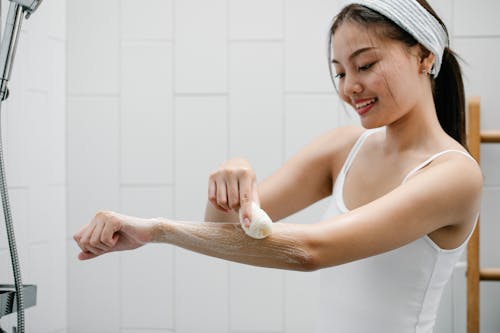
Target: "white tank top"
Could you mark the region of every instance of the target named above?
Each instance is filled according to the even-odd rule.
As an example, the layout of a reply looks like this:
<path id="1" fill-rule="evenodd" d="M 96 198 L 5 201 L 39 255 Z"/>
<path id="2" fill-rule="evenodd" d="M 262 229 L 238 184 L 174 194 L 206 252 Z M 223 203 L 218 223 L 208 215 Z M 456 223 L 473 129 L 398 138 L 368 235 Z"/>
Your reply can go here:
<path id="1" fill-rule="evenodd" d="M 449 280 L 454 268 L 464 249 L 470 235 L 464 243 L 452 250 L 441 249 L 427 235 L 399 248 L 382 254 L 341 265 L 320 270 L 320 314 L 316 333 L 405 333 L 409 332 L 422 333 L 432 332 L 443 289 Z M 342 196 L 345 177 L 356 155 L 366 138 L 379 129 L 365 131 L 360 137 L 351 150 L 335 182 L 331 200 L 323 220 L 348 212 Z M 471 158 L 468 154 L 458 150 L 446 150 L 432 156 L 409 172 L 403 181 L 441 155 L 452 152 L 463 154 Z"/>

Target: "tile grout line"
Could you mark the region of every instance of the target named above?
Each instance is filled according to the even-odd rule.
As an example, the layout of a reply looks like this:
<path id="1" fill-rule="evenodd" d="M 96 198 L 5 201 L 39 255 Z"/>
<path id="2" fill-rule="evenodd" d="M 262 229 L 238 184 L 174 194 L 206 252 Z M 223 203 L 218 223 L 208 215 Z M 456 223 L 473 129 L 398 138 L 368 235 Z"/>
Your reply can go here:
<path id="1" fill-rule="evenodd" d="M 282 39 L 282 105 L 282 160 L 282 164 L 284 164 L 287 156 L 287 144 L 286 140 L 287 136 L 287 112 L 286 103 L 287 99 L 286 88 L 286 46 L 287 40 L 286 23 L 286 15 L 287 11 L 286 0 L 281 0 L 281 5 L 282 9 L 281 13 L 282 25 L 281 23 L 282 33 L 281 35 Z M 287 280 L 286 272 L 282 272 L 282 309 L 281 313 L 282 325 L 282 331 L 286 333 L 286 324 L 287 320 L 286 305 L 287 300 L 286 289 L 286 284 Z"/>
<path id="2" fill-rule="evenodd" d="M 177 219 L 176 202 L 177 189 L 176 174 L 177 174 L 175 158 L 176 154 L 176 133 L 175 129 L 176 115 L 176 105 L 177 99 L 175 85 L 176 87 L 176 47 L 177 43 L 176 32 L 176 13 L 177 5 L 176 0 L 172 0 L 171 4 L 172 20 L 171 25 L 172 43 L 171 52 L 172 60 L 171 64 L 172 68 L 172 120 L 172 124 L 173 128 L 172 133 L 173 136 L 172 141 L 173 154 L 172 169 L 172 196 L 171 200 L 172 210 L 171 214 Z M 175 247 L 171 245 L 172 257 L 171 271 L 172 287 L 172 324 L 173 332 L 177 332 L 177 313 L 176 308 L 177 290 L 176 275 L 177 251 Z"/>
<path id="3" fill-rule="evenodd" d="M 231 151 L 231 80 L 231 58 L 232 54 L 231 49 L 230 34 L 231 36 L 230 23 L 230 0 L 226 0 L 226 61 L 226 90 L 227 94 L 226 103 L 226 136 L 226 159 L 230 157 Z M 226 288 L 227 292 L 227 332 L 230 332 L 232 323 L 231 318 L 231 263 L 227 261 L 226 265 L 227 275 L 227 284 Z"/>
<path id="4" fill-rule="evenodd" d="M 118 51 L 118 65 L 119 69 L 117 74 L 119 83 L 118 90 L 118 101 L 117 99 L 118 111 L 117 117 L 118 123 L 118 134 L 117 132 L 118 140 L 117 162 L 118 172 L 118 199 L 117 197 L 119 211 L 123 210 L 121 183 L 123 178 L 122 161 L 123 130 L 123 124 L 122 120 L 123 106 L 122 100 L 123 96 L 123 54 L 124 50 L 122 29 L 123 23 L 122 21 L 123 17 L 123 9 L 122 2 L 118 0 L 118 38 L 119 42 Z M 122 292 L 124 283 L 122 278 L 123 266 L 123 254 L 118 255 L 118 272 L 119 276 L 118 287 L 118 298 L 120 306 L 118 308 L 118 316 L 120 331 L 122 331 L 123 315 L 123 299 Z"/>

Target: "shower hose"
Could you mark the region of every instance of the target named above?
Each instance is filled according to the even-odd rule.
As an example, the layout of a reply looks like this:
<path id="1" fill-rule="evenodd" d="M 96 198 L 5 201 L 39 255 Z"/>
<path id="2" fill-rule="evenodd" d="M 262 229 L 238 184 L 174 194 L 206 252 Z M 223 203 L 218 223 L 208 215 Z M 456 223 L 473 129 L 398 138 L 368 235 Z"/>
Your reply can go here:
<path id="1" fill-rule="evenodd" d="M 15 239 L 8 193 L 7 186 L 4 164 L 1 125 L 1 100 L 0 102 L 0 189 L 2 200 L 3 209 L 7 234 L 14 277 L 14 281 L 16 293 L 17 319 L 17 329 L 15 332 L 20 333 L 24 333 L 25 329 L 24 311 L 23 292 L 23 287 L 20 268 Z"/>

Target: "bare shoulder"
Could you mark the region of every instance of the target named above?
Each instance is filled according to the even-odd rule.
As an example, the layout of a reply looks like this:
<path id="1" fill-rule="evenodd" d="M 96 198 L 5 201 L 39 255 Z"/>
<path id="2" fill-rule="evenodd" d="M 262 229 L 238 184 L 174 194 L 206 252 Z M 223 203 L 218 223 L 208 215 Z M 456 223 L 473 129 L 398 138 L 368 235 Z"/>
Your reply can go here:
<path id="1" fill-rule="evenodd" d="M 428 167 L 423 168 L 419 173 L 409 179 L 408 183 L 415 182 L 423 182 L 422 186 L 428 186 L 434 189 L 434 193 L 439 199 L 447 198 L 450 203 L 449 208 L 453 208 L 455 212 L 464 216 L 471 214 L 475 214 L 479 211 L 483 182 L 483 175 L 479 164 L 462 148 L 460 148 L 441 155 L 430 163 Z"/>
<path id="2" fill-rule="evenodd" d="M 332 130 L 325 133 L 314 140 L 307 146 L 304 149 L 316 154 L 320 154 L 322 158 L 327 160 L 332 163 L 332 167 L 335 169 L 342 165 L 355 142 L 366 129 L 358 126 L 344 126 Z"/>
<path id="3" fill-rule="evenodd" d="M 321 170 L 331 175 L 332 169 L 336 169 L 337 165 L 342 165 L 349 152 L 356 141 L 365 130 L 364 128 L 357 126 L 346 126 L 333 129 L 320 135 L 312 140 L 306 145 L 284 165 L 305 167 L 308 171 L 314 168 L 317 172 Z"/>
<path id="4" fill-rule="evenodd" d="M 359 126 L 343 126 L 329 131 L 324 134 L 318 138 L 318 141 L 324 141 L 335 142 L 335 145 L 330 145 L 332 149 L 339 150 L 350 149 L 354 143 L 359 137 L 366 129 Z"/>
<path id="5" fill-rule="evenodd" d="M 435 168 L 447 173 L 446 179 L 450 181 L 454 180 L 466 187 L 470 187 L 477 190 L 482 188 L 483 180 L 483 175 L 479 165 L 466 150 L 460 147 L 460 148 L 451 150 L 437 158 L 430 164 L 430 169 Z"/>

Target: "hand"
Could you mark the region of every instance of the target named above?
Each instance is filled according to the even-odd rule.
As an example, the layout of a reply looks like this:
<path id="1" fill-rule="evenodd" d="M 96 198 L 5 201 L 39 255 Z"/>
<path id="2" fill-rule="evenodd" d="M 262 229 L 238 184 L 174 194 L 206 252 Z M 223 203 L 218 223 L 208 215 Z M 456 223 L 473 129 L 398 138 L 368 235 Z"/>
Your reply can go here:
<path id="1" fill-rule="evenodd" d="M 252 208 L 251 203 L 254 202 L 260 206 L 260 201 L 258 196 L 255 172 L 249 163 L 245 159 L 238 158 L 226 161 L 214 172 L 210 176 L 209 180 L 208 195 L 209 201 L 218 209 L 225 212 L 233 211 L 238 212 L 240 208 L 244 225 L 249 227 L 252 216 Z"/>
<path id="2" fill-rule="evenodd" d="M 112 212 L 98 212 L 92 220 L 77 233 L 73 237 L 82 251 L 77 257 L 81 260 L 85 260 L 94 258 L 105 253 L 114 251 L 131 250 L 139 247 L 152 240 L 154 227 L 157 222 L 155 220 L 138 218 L 124 215 Z"/>

